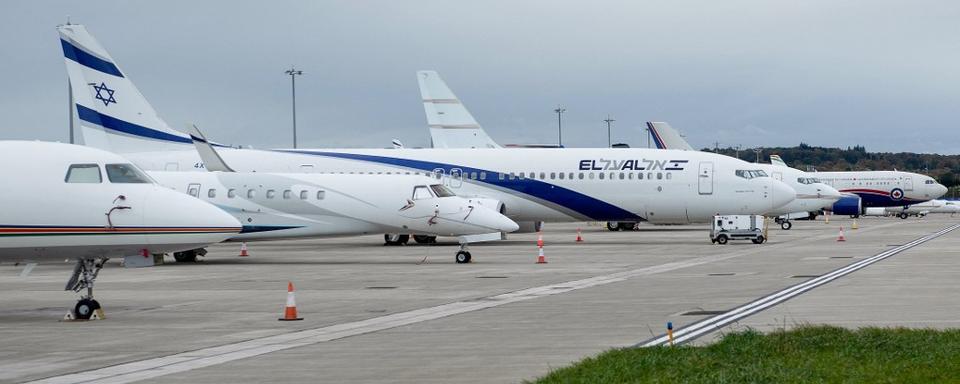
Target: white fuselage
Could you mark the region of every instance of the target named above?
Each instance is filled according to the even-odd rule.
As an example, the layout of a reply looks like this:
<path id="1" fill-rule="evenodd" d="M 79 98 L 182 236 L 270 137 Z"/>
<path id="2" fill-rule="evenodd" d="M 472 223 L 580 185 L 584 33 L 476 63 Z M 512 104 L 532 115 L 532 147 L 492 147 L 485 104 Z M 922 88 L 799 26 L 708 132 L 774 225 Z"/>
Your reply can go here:
<path id="1" fill-rule="evenodd" d="M 129 161 L 117 155 L 96 149 L 68 144 L 18 141 L 2 141 L 0 145 L 0 166 L 5 182 L 0 191 L 0 258 L 14 260 L 34 260 L 75 258 L 82 259 L 129 256 L 144 253 L 165 253 L 197 248 L 228 239 L 240 230 L 238 221 L 214 206 L 148 181 L 139 183 L 119 182 L 117 176 L 108 173 L 106 166 L 129 165 Z"/>
<path id="2" fill-rule="evenodd" d="M 226 162 L 239 171 L 344 174 L 364 174 L 383 177 L 399 174 L 439 175 L 445 185 L 462 197 L 494 198 L 503 204 L 506 215 L 516 221 L 639 220 L 661 223 L 707 222 L 716 214 L 767 214 L 793 201 L 797 193 L 782 182 L 767 177 L 747 179 L 735 175 L 735 170 L 758 169 L 755 165 L 725 156 L 701 152 L 637 149 L 353 149 L 266 151 L 222 148 L 219 152 Z M 140 166 L 152 170 L 203 170 L 203 166 L 194 150 L 126 154 Z"/>
<path id="3" fill-rule="evenodd" d="M 928 176 L 909 172 L 897 171 L 850 171 L 846 172 L 816 172 L 811 174 L 821 181 L 832 186 L 841 192 L 852 193 L 861 197 L 863 207 L 900 207 L 918 203 L 938 198 L 942 196 L 947 192 L 947 188 Z"/>
<path id="4" fill-rule="evenodd" d="M 797 198 L 791 202 L 775 210 L 772 214 L 777 215 L 785 215 L 795 213 L 816 212 L 824 209 L 828 209 L 842 196 L 838 190 L 824 183 L 817 181 L 816 174 L 806 172 L 788 167 L 769 164 L 755 164 L 765 171 L 773 178 L 782 181 L 794 189 L 797 193 Z"/>
<path id="5" fill-rule="evenodd" d="M 379 233 L 404 233 L 449 236 L 510 232 L 517 229 L 517 224 L 496 211 L 497 206 L 487 207 L 481 202 L 473 201 L 455 196 L 441 197 L 430 187 L 440 181 L 423 176 L 404 175 L 374 176 L 369 175 L 244 172 L 182 172 L 150 171 L 149 174 L 161 184 L 204 200 L 230 213 L 243 224 L 243 231 L 231 240 L 269 240 L 282 238 L 340 236 Z"/>

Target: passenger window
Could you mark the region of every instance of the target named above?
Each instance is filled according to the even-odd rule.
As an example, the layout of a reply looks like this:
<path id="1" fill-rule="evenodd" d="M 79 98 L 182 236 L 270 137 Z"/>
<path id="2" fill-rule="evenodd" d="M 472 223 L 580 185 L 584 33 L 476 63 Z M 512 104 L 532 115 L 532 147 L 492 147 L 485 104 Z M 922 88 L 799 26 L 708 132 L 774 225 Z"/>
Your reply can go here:
<path id="1" fill-rule="evenodd" d="M 111 183 L 151 183 L 151 180 L 137 168 L 131 164 L 106 164 L 105 167 L 106 172 Z"/>
<path id="2" fill-rule="evenodd" d="M 669 180 L 672 178 L 672 173 L 668 172 L 666 174 L 666 179 Z"/>
<path id="3" fill-rule="evenodd" d="M 582 180 L 583 178 L 584 180 L 584 173 L 580 172 L 578 175 L 578 179 Z"/>
<path id="4" fill-rule="evenodd" d="M 574 174 L 575 173 L 571 172 L 569 174 L 569 179 L 573 180 L 572 179 L 574 178 Z"/>
<path id="5" fill-rule="evenodd" d="M 102 181 L 99 165 L 95 164 L 72 164 L 69 168 L 65 178 L 65 183 L 101 183 Z"/>
<path id="6" fill-rule="evenodd" d="M 299 195 L 301 200 L 307 200 L 308 196 L 308 191 L 306 190 L 301 190 Z"/>
<path id="7" fill-rule="evenodd" d="M 593 172 L 589 172 L 591 173 L 588 173 L 589 179 L 592 180 L 593 180 L 595 176 Z"/>
<path id="8" fill-rule="evenodd" d="M 216 190 L 211 188 L 211 189 L 208 190 L 208 198 L 215 198 L 216 196 Z"/>
<path id="9" fill-rule="evenodd" d="M 282 194 L 283 199 L 290 199 L 292 195 L 292 191 L 290 190 L 284 190 Z"/>
<path id="10" fill-rule="evenodd" d="M 471 172 L 470 175 L 470 179 L 475 180 L 478 178 L 477 172 Z"/>
<path id="11" fill-rule="evenodd" d="M 509 175 L 509 179 L 512 180 L 516 179 L 516 176 L 512 171 Z"/>
<path id="12" fill-rule="evenodd" d="M 199 197 L 199 187 L 197 186 L 192 186 L 188 188 L 188 194 L 195 197 Z"/>
<path id="13" fill-rule="evenodd" d="M 486 180 L 486 173 L 484 172 L 480 172 L 480 180 Z"/>
<path id="14" fill-rule="evenodd" d="M 505 174 L 503 173 L 498 173 L 498 176 L 499 180 L 504 180 L 505 178 Z"/>
<path id="15" fill-rule="evenodd" d="M 319 190 L 317 193 L 317 200 L 323 200 L 325 197 L 325 191 L 323 190 Z"/>
<path id="16" fill-rule="evenodd" d="M 662 179 L 663 175 L 661 172 L 658 172 L 657 175 L 657 179 L 660 180 Z"/>
<path id="17" fill-rule="evenodd" d="M 553 180 L 556 178 L 556 172 L 551 172 L 550 175 L 550 179 Z"/>
<path id="18" fill-rule="evenodd" d="M 634 175 L 632 172 L 627 174 L 628 175 L 628 179 L 631 180 L 633 180 Z"/>
<path id="19" fill-rule="evenodd" d="M 228 198 L 235 198 L 236 196 L 236 190 L 234 189 L 229 189 L 228 192 Z"/>
<path id="20" fill-rule="evenodd" d="M 644 176 L 645 175 L 641 172 L 640 171 L 637 175 L 637 180 L 643 180 Z"/>
<path id="21" fill-rule="evenodd" d="M 256 195 L 256 191 L 253 189 L 248 189 L 247 194 L 247 198 L 251 199 L 255 197 Z"/>
<path id="22" fill-rule="evenodd" d="M 267 190 L 266 194 L 266 198 L 269 199 L 273 199 L 275 196 L 275 191 L 271 189 L 272 190 Z"/>
<path id="23" fill-rule="evenodd" d="M 428 189 L 427 186 L 415 186 L 412 197 L 415 200 L 433 198 Z"/>
<path id="24" fill-rule="evenodd" d="M 546 178 L 545 173 L 543 172 L 541 172 L 539 176 L 541 180 L 547 179 Z"/>
<path id="25" fill-rule="evenodd" d="M 598 174 L 599 179 L 601 180 L 605 179 L 605 174 L 606 173 L 600 172 Z"/>

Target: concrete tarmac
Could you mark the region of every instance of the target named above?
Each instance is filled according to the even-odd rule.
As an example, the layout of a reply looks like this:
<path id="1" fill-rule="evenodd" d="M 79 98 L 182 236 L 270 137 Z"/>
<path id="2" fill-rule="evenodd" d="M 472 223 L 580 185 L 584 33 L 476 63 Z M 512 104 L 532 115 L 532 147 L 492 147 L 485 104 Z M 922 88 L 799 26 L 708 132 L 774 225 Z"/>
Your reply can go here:
<path id="1" fill-rule="evenodd" d="M 865 218 L 851 231 L 849 219 L 832 218 L 830 223 L 797 221 L 789 232 L 771 226 L 769 243 L 733 242 L 724 246 L 710 244 L 705 225 L 643 227 L 637 232 L 608 232 L 604 227 L 581 224 L 547 224 L 544 236 L 548 264 L 536 264 L 535 234 L 513 234 L 508 241 L 471 247 L 474 264 L 454 264 L 454 245 L 383 247 L 381 236 L 332 239 L 249 243 L 252 257 L 238 258 L 239 244 L 216 245 L 201 263 L 171 264 L 141 269 L 124 269 L 114 262 L 102 271 L 95 291 L 109 319 L 95 322 L 58 322 L 76 298 L 74 294 L 62 291 L 72 264 L 42 264 L 26 277 L 18 277 L 24 266 L 0 265 L 0 382 L 18 382 L 48 378 L 66 382 L 82 380 L 184 382 L 267 381 L 310 382 L 516 382 L 541 376 L 551 370 L 614 347 L 629 346 L 664 332 L 667 320 L 681 326 L 706 317 L 710 311 L 723 311 L 954 224 L 959 220 L 936 214 L 924 219 Z M 956 257 L 960 233 L 951 232 L 725 328 L 729 330 L 750 326 L 766 329 L 803 323 L 828 323 L 846 326 L 877 325 L 955 327 L 960 310 Z M 287 280 L 296 284 L 298 309 L 305 321 L 278 323 L 285 301 Z M 847 242 L 835 242 L 841 224 L 846 228 Z M 574 243 L 577 226 L 582 226 L 585 243 Z"/>

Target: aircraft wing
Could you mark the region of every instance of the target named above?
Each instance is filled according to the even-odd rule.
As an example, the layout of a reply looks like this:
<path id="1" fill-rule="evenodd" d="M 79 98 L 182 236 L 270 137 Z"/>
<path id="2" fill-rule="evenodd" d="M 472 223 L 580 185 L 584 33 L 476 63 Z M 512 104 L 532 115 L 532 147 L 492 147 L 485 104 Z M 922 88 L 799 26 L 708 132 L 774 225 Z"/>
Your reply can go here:
<path id="1" fill-rule="evenodd" d="M 501 147 L 492 140 L 451 90 L 435 71 L 418 71 L 417 75 L 420 90 L 428 125 L 430 129 L 432 144 L 434 148 L 496 148 Z"/>
<path id="2" fill-rule="evenodd" d="M 678 131 L 674 129 L 668 124 L 664 122 L 647 122 L 648 131 L 658 149 L 696 150 L 682 137 Z"/>
<path id="3" fill-rule="evenodd" d="M 205 137 L 195 124 L 190 124 L 189 126 L 190 136 L 204 164 L 204 167 L 209 171 L 236 172 L 231 168 L 229 167 L 216 151 L 211 144 L 207 141 Z"/>

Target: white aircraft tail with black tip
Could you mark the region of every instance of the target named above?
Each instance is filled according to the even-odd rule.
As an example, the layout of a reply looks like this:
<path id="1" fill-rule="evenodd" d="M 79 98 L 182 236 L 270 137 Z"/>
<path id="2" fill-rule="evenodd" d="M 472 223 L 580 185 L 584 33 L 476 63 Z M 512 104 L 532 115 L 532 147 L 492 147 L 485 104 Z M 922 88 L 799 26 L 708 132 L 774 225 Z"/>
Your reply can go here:
<path id="1" fill-rule="evenodd" d="M 117 153 L 131 153 L 189 149 L 192 142 L 189 136 L 171 128 L 157 113 L 108 53 L 87 30 L 83 25 L 67 24 L 58 28 L 68 76 L 71 87 L 71 98 L 76 110 L 80 135 L 85 145 Z"/>
<path id="2" fill-rule="evenodd" d="M 204 167 L 207 171 L 236 172 L 231 168 L 226 163 L 214 148 L 212 144 L 208 142 L 203 134 L 196 125 L 190 123 L 189 127 L 190 133 L 190 137 L 204 165 Z"/>
<path id="3" fill-rule="evenodd" d="M 771 164 L 777 166 L 788 167 L 788 166 L 782 159 L 779 155 L 772 155 L 771 154 L 770 159 Z"/>
<path id="4" fill-rule="evenodd" d="M 433 148 L 500 148 L 498 144 L 492 140 L 452 91 L 435 71 L 418 71 L 417 76 L 425 113 L 430 131 Z"/>

